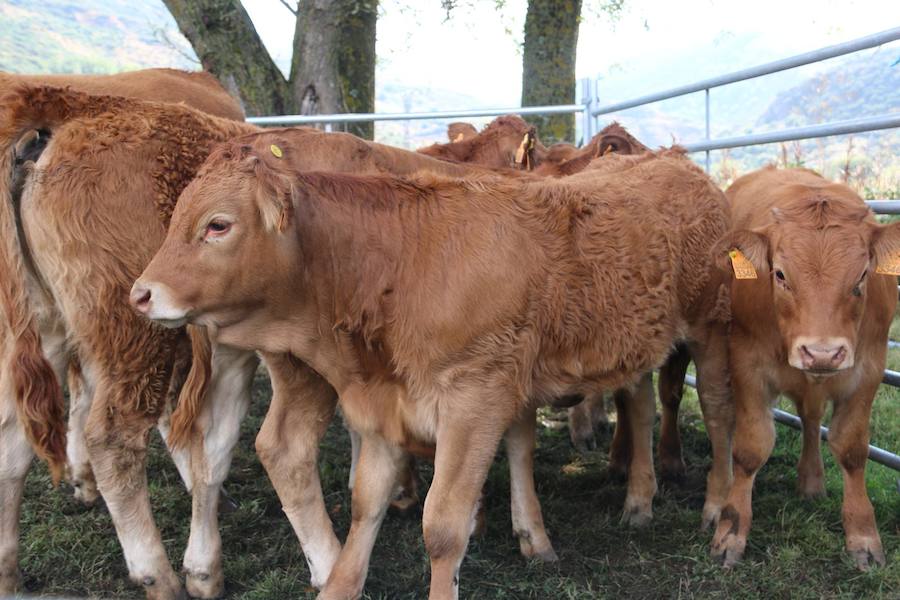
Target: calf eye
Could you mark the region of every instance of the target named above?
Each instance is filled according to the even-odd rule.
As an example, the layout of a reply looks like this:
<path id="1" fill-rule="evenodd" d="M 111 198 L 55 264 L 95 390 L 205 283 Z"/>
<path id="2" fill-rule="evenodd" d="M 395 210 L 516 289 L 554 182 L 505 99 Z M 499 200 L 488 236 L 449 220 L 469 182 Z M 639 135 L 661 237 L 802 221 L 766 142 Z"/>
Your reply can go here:
<path id="1" fill-rule="evenodd" d="M 228 233 L 231 227 L 231 223 L 221 220 L 216 219 L 207 224 L 205 236 L 206 239 L 211 238 L 220 237 Z"/>
<path id="2" fill-rule="evenodd" d="M 861 286 L 862 286 L 866 278 L 867 272 L 864 272 L 857 283 L 851 291 L 852 295 L 857 297 L 861 296 L 862 292 Z"/>
<path id="3" fill-rule="evenodd" d="M 776 270 L 775 272 L 775 276 L 780 282 L 784 282 L 785 281 L 785 277 L 782 271 L 780 270 Z"/>

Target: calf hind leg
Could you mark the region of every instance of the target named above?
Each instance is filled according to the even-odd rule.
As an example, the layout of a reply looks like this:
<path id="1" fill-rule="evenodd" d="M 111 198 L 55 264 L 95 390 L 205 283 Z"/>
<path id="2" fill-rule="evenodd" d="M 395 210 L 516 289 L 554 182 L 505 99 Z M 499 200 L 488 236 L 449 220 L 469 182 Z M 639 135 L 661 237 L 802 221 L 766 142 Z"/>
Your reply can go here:
<path id="1" fill-rule="evenodd" d="M 575 448 L 580 452 L 586 452 L 590 450 L 596 450 L 597 444 L 595 436 L 596 427 L 602 423 L 608 423 L 608 419 L 603 394 L 599 392 L 587 395 L 582 402 L 568 409 L 568 419 L 570 438 Z"/>
<path id="2" fill-rule="evenodd" d="M 513 530 L 519 541 L 521 553 L 527 558 L 535 557 L 547 562 L 552 562 L 558 560 L 545 530 L 540 506 L 534 486 L 533 463 L 533 455 L 535 443 L 535 411 L 532 407 L 524 413 L 512 425 L 506 435 L 506 443 L 510 474 L 511 510 Z"/>
<path id="3" fill-rule="evenodd" d="M 632 447 L 632 457 L 628 474 L 628 488 L 622 518 L 622 522 L 635 526 L 641 526 L 649 523 L 652 518 L 652 501 L 658 489 L 653 465 L 652 450 L 653 425 L 655 417 L 655 402 L 652 383 L 652 373 L 646 373 L 641 379 L 627 404 L 623 401 L 628 413 L 628 422 Z M 615 393 L 620 396 L 624 390 L 620 390 Z"/>
<path id="4" fill-rule="evenodd" d="M 6 385 L 5 377 L 1 375 L 3 395 L 0 399 L 0 597 L 13 596 L 18 582 L 18 560 L 19 524 L 21 505 L 26 476 L 32 462 L 33 452 L 17 416 L 14 397 L 11 386 Z"/>
<path id="5" fill-rule="evenodd" d="M 687 348 L 679 344 L 659 371 L 659 396 L 662 409 L 661 413 L 660 434 L 657 450 L 660 469 L 660 476 L 664 479 L 679 481 L 683 479 L 686 473 L 686 467 L 683 459 L 682 448 L 678 426 L 678 415 L 683 393 L 683 388 L 686 372 L 691 359 Z"/>
<path id="6" fill-rule="evenodd" d="M 86 443 L 98 487 L 112 518 L 124 554 L 130 577 L 133 581 L 143 586 L 149 600 L 167 600 L 184 597 L 184 591 L 165 554 L 160 535 L 152 517 L 146 478 L 146 455 L 149 432 L 156 422 L 156 416 L 129 411 L 132 392 L 140 383 L 120 380 L 114 384 L 103 381 L 98 383 L 97 392 L 86 427 Z"/>

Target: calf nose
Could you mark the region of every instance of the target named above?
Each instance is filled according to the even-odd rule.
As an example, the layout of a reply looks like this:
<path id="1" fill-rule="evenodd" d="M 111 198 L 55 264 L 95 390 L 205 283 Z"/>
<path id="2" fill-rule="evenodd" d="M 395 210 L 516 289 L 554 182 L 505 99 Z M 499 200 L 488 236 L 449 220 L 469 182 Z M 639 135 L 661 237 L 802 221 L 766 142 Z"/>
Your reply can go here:
<path id="1" fill-rule="evenodd" d="M 130 303 L 135 309 L 144 314 L 148 312 L 150 306 L 151 296 L 151 290 L 147 287 L 136 283 L 132 288 L 129 299 Z"/>
<path id="2" fill-rule="evenodd" d="M 839 368 L 847 357 L 847 346 L 842 344 L 837 345 L 817 344 L 803 344 L 800 348 L 802 362 L 805 369 L 814 370 L 831 370 Z"/>

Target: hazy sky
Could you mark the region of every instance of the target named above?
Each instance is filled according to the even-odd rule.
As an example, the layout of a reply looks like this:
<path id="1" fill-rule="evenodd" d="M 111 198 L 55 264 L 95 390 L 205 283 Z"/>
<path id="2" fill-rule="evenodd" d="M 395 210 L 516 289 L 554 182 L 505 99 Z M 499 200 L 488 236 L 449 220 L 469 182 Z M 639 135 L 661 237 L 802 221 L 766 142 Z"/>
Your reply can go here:
<path id="1" fill-rule="evenodd" d="M 727 72 L 876 32 L 900 25 L 900 2 L 885 0 L 626 0 L 626 9 L 615 23 L 597 10 L 595 0 L 583 0 L 584 8 L 578 48 L 577 73 L 579 77 L 625 70 L 640 73 L 640 67 L 662 54 L 672 54 L 688 48 L 708 48 L 711 53 L 734 38 L 750 34 L 762 36 L 764 51 L 748 52 L 741 64 L 729 64 Z M 377 32 L 377 83 L 396 82 L 411 86 L 444 88 L 471 96 L 483 106 L 518 106 L 521 86 L 521 44 L 527 0 L 508 0 L 500 11 L 493 0 L 472 0 L 473 8 L 458 8 L 447 21 L 439 0 L 382 0 Z M 286 70 L 289 63 L 294 20 L 279 0 L 242 0 L 270 51 Z M 661 88 L 688 82 L 684 81 L 654 81 Z M 717 72 L 692 72 L 692 79 L 721 74 Z"/>

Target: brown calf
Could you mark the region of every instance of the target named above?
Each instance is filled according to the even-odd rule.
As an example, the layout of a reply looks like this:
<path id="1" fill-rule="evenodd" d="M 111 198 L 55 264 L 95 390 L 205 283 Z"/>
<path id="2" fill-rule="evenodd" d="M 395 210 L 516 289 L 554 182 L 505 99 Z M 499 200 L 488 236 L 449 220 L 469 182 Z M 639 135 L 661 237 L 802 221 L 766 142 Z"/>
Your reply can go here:
<path id="1" fill-rule="evenodd" d="M 336 389 L 345 417 L 363 437 L 349 536 L 320 598 L 357 597 L 361 592 L 372 546 L 391 494 L 403 446 L 436 443 L 435 476 L 425 503 L 423 529 L 432 564 L 430 597 L 453 599 L 478 497 L 499 439 L 538 403 L 585 392 L 628 385 L 665 360 L 674 342 L 687 339 L 704 351 L 695 354 L 703 393 L 718 406 L 720 423 L 729 426 L 728 382 L 724 353 L 727 311 L 719 274 L 708 261 L 712 244 L 727 229 L 727 210 L 721 192 L 679 152 L 662 152 L 617 173 L 584 173 L 564 182 L 528 183 L 484 177 L 463 181 L 423 177 L 409 179 L 294 173 L 273 156 L 228 143 L 213 155 L 179 200 L 165 244 L 132 289 L 132 303 L 151 318 L 170 324 L 190 321 L 211 327 L 219 342 L 299 356 Z"/>
<path id="2" fill-rule="evenodd" d="M 210 114 L 243 121 L 243 112 L 235 100 L 225 92 L 214 77 L 204 72 L 188 72 L 171 69 L 147 69 L 111 75 L 27 75 L 0 73 L 0 89 L 8 92 L 22 85 L 44 85 L 63 86 L 86 93 L 122 96 L 142 99 L 186 104 Z M 72 484 L 76 498 L 91 504 L 97 497 L 97 492 L 84 445 L 83 430 L 89 407 L 90 399 L 83 396 L 84 386 L 79 365 L 72 363 L 69 370 L 70 406 L 67 451 L 66 479 Z M 27 163 L 37 161 L 49 141 L 49 130 L 25 132 L 16 142 L 14 179 L 12 185 L 13 202 L 18 203 L 27 176 L 30 172 L 26 167 Z"/>
<path id="3" fill-rule="evenodd" d="M 496 118 L 480 132 L 473 136 L 443 144 L 434 144 L 417 150 L 417 152 L 439 159 L 455 162 L 475 163 L 492 168 L 512 168 L 529 170 L 540 163 L 544 149 L 537 138 L 535 128 L 516 115 L 507 115 Z"/>
<path id="4" fill-rule="evenodd" d="M 0 252 L 0 299 L 4 313 L 3 430 L 0 441 L 4 445 L 0 470 L 3 476 L 2 573 L 3 592 L 15 586 L 19 501 L 31 454 L 20 432 L 24 430 L 58 476 L 65 461 L 65 431 L 59 382 L 71 357 L 81 368 L 83 389 L 73 407 L 83 424 L 85 451 L 120 538 L 132 578 L 145 586 L 149 597 L 172 598 L 181 590 L 181 584 L 168 562 L 150 512 L 143 461 L 149 429 L 164 417 L 190 365 L 190 349 L 182 334 L 148 326 L 126 304 L 128 281 L 146 264 L 163 237 L 173 202 L 214 143 L 255 127 L 215 117 L 180 105 L 144 102 L 118 97 L 96 97 L 58 88 L 20 86 L 5 95 L 0 106 L 0 226 L 4 234 Z M 12 146 L 21 134 L 34 129 L 51 131 L 49 144 L 29 173 L 19 204 L 11 203 Z M 190 488 L 188 456 L 174 457 Z M 241 393 L 240 381 L 232 379 L 229 394 Z M 247 386 L 255 365 L 243 366 Z M 223 367 L 221 352 L 214 359 L 216 371 Z M 8 411 L 15 396 L 19 410 Z"/>
<path id="5" fill-rule="evenodd" d="M 733 320 L 729 343 L 736 412 L 734 455 L 735 480 L 711 547 L 729 567 L 742 557 L 752 519 L 751 494 L 755 476 L 772 452 L 775 434 L 770 408 L 780 392 L 794 400 L 803 423 L 803 447 L 798 468 L 798 489 L 804 496 L 824 495 L 823 467 L 819 447 L 819 427 L 827 401 L 834 404 L 828 443 L 842 471 L 844 483 L 843 518 L 847 549 L 861 569 L 886 561 L 865 484 L 870 409 L 884 369 L 888 333 L 897 299 L 897 277 L 878 274 L 879 266 L 897 273 L 897 250 L 900 246 L 900 223 L 880 227 L 861 199 L 845 185 L 831 183 L 809 170 L 765 168 L 740 178 L 728 189 L 735 229 L 722 240 L 720 254 L 724 269 L 731 271 L 726 252 L 737 248 L 751 265 L 746 279 L 734 278 L 731 285 Z"/>
<path id="6" fill-rule="evenodd" d="M 0 89 L 5 93 L 23 85 L 37 86 L 42 85 L 71 89 L 94 95 L 120 96 L 161 102 L 182 103 L 212 115 L 240 121 L 244 120 L 244 113 L 238 102 L 227 93 L 213 75 L 202 71 L 194 72 L 165 68 L 154 68 L 108 75 L 64 75 L 42 74 L 29 75 L 0 72 Z"/>

